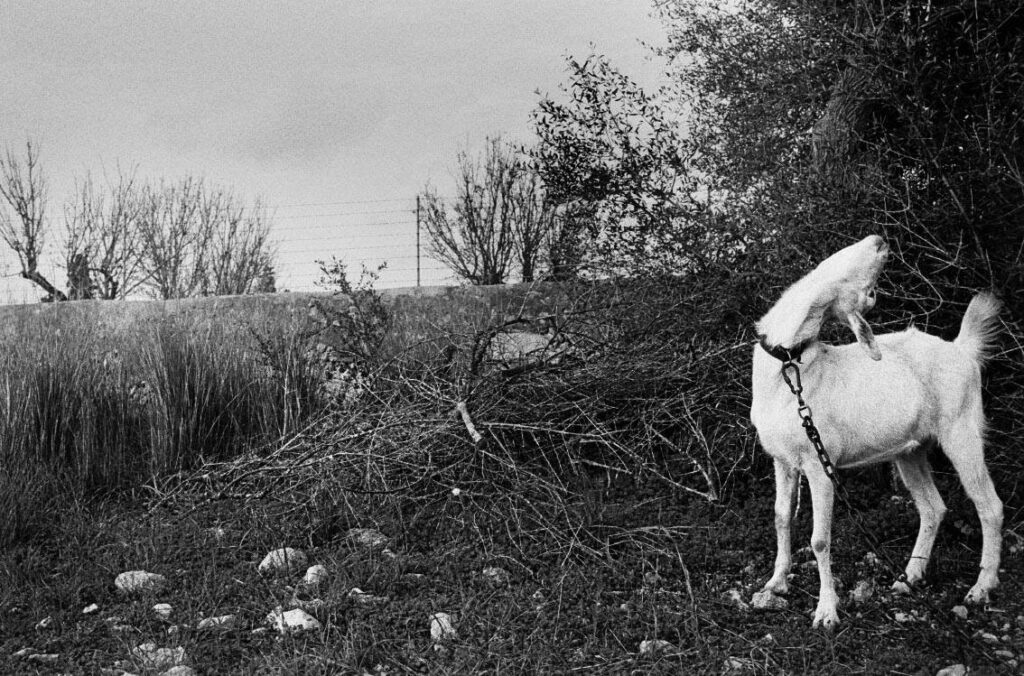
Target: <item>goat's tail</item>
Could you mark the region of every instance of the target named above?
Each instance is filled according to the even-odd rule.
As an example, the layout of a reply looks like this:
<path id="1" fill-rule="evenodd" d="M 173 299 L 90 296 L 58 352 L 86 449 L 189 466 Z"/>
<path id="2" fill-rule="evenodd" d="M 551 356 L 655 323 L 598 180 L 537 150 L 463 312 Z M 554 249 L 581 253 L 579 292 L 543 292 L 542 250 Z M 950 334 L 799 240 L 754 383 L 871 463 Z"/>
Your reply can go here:
<path id="1" fill-rule="evenodd" d="M 959 333 L 953 343 L 966 353 L 975 361 L 980 364 L 987 358 L 994 342 L 995 336 L 999 328 L 998 314 L 1002 304 L 992 293 L 982 292 L 977 295 L 971 300 L 965 313 Z"/>

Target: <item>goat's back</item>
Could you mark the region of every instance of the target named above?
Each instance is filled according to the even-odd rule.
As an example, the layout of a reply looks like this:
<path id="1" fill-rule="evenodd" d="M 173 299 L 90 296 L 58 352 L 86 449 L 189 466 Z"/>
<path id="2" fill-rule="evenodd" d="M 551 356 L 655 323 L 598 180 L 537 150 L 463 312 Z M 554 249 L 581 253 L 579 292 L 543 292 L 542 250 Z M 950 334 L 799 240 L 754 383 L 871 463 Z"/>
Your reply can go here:
<path id="1" fill-rule="evenodd" d="M 913 329 L 876 336 L 883 359 L 874 362 L 855 344 L 839 346 L 820 344 L 802 367 L 804 394 L 825 443 L 838 466 L 856 466 L 889 460 L 915 446 L 940 438 L 945 427 L 967 414 L 974 425 L 983 425 L 980 406 L 980 371 L 977 360 L 958 344 Z M 795 398 L 782 381 L 778 362 L 764 353 L 755 354 L 752 418 L 765 449 L 773 456 L 785 458 L 792 465 L 799 468 L 804 460 L 817 461 L 804 437 L 796 411 Z"/>

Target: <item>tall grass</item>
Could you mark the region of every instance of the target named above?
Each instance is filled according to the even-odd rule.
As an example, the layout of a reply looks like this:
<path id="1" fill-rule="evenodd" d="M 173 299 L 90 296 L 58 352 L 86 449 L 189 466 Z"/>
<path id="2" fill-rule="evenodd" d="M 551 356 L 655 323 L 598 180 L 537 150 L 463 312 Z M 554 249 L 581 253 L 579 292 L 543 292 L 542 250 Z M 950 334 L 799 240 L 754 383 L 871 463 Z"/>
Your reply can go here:
<path id="1" fill-rule="evenodd" d="M 286 434 L 316 410 L 317 371 L 302 358 L 306 335 L 301 324 L 286 316 L 267 320 L 260 326 L 199 315 L 153 314 L 123 325 L 100 323 L 91 326 L 73 312 L 51 312 L 28 318 L 8 330 L 5 353 L 0 358 L 0 543 L 21 537 L 44 525 L 58 503 L 101 497 L 133 489 L 206 460 L 225 458 L 261 441 Z"/>

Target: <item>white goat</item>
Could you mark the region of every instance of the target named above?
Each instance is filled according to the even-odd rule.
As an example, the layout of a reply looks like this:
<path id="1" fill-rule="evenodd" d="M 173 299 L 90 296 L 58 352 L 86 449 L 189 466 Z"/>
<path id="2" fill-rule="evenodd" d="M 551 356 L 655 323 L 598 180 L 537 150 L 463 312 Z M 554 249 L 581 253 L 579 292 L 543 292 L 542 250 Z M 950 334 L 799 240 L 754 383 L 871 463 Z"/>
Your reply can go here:
<path id="1" fill-rule="evenodd" d="M 880 236 L 870 236 L 835 253 L 784 292 L 779 301 L 756 325 L 761 342 L 754 348 L 751 417 L 763 447 L 774 458 L 776 486 L 775 521 L 778 548 L 773 574 L 763 589 L 782 594 L 788 591 L 787 577 L 791 567 L 791 524 L 794 498 L 800 472 L 808 478 L 813 512 L 812 546 L 819 570 L 820 592 L 813 623 L 831 628 L 838 624 L 837 599 L 831 568 L 830 549 L 834 488 L 802 426 L 795 397 L 781 375 L 786 352 L 798 360 L 805 398 L 833 466 L 842 468 L 894 461 L 920 513 L 920 529 L 905 573 L 909 585 L 922 579 L 946 507 L 933 481 L 926 451 L 937 443 L 954 466 L 979 514 L 983 538 L 980 576 L 965 598 L 969 603 L 987 602 L 990 591 L 998 585 L 1003 508 L 986 468 L 983 453 L 985 422 L 982 406 L 980 367 L 997 326 L 998 301 L 989 293 L 978 294 L 968 306 L 958 337 L 951 343 L 913 329 L 874 337 L 862 314 L 875 305 L 875 284 L 888 255 L 888 247 Z M 863 351 L 854 344 L 836 346 L 819 342 L 819 330 L 828 312 L 849 323 Z"/>

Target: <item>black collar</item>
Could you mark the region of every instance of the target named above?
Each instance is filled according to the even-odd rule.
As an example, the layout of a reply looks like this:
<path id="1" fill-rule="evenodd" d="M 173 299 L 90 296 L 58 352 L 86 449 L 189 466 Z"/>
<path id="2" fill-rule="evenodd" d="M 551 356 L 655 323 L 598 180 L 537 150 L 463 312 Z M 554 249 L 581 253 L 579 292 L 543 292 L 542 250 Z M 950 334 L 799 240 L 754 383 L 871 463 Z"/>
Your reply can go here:
<path id="1" fill-rule="evenodd" d="M 794 346 L 789 348 L 778 345 L 772 345 L 767 342 L 766 336 L 762 334 L 758 334 L 758 341 L 761 347 L 770 355 L 781 362 L 786 363 L 795 361 L 799 362 L 802 353 L 810 343 L 810 340 L 804 341 Z"/>

